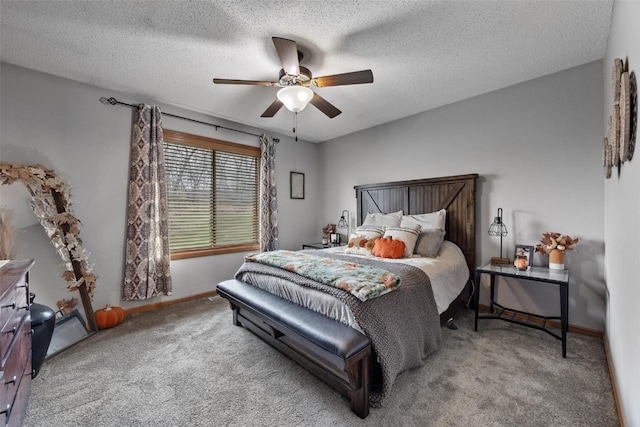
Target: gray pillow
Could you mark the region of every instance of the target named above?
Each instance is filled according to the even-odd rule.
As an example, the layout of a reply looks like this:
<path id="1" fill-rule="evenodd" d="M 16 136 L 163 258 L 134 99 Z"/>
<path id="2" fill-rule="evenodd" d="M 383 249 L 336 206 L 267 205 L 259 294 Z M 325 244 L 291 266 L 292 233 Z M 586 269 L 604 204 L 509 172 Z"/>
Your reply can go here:
<path id="1" fill-rule="evenodd" d="M 424 257 L 435 257 L 437 256 L 445 235 L 445 231 L 438 229 L 428 229 L 422 231 L 418 237 L 414 249 L 414 253 Z"/>

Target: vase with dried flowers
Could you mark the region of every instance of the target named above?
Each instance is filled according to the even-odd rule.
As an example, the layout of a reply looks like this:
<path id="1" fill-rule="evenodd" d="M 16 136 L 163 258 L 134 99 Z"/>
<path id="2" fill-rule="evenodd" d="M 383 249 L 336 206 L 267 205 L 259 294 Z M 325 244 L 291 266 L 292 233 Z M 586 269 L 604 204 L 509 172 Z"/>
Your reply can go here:
<path id="1" fill-rule="evenodd" d="M 562 270 L 564 269 L 564 259 L 565 251 L 570 250 L 578 243 L 579 239 L 574 239 L 567 235 L 565 235 L 555 232 L 542 233 L 544 234 L 539 244 L 536 247 L 534 251 L 549 255 L 549 269 Z"/>

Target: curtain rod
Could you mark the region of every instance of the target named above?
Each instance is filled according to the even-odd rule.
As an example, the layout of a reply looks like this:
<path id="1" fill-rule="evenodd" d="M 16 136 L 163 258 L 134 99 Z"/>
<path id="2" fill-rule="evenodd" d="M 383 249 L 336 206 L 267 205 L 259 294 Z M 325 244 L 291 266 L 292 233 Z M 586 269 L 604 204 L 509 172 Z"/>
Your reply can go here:
<path id="1" fill-rule="evenodd" d="M 162 112 L 162 115 L 164 115 L 192 122 L 206 125 L 215 127 L 216 132 L 219 128 L 253 136 L 260 137 L 261 135 L 256 134 L 241 130 L 230 128 L 223 126 L 193 119 L 165 112 Z M 119 101 L 113 97 L 108 98 L 104 97 L 100 97 L 99 101 L 105 105 L 120 105 L 129 107 L 134 108 L 138 108 L 137 105 L 130 104 Z M 279 138 L 273 138 L 273 141 L 277 143 L 279 142 Z"/>

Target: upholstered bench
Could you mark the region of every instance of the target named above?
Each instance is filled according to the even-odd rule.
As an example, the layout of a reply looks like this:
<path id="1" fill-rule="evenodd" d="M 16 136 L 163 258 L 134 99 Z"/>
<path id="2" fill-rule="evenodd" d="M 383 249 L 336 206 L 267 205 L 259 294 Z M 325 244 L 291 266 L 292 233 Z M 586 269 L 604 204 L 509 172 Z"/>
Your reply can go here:
<path id="1" fill-rule="evenodd" d="M 229 301 L 233 312 L 233 325 L 243 326 L 327 382 L 350 399 L 352 411 L 363 419 L 369 414 L 369 388 L 372 348 L 370 339 L 353 328 L 265 291 L 237 280 L 228 280 L 217 285 L 218 294 Z"/>

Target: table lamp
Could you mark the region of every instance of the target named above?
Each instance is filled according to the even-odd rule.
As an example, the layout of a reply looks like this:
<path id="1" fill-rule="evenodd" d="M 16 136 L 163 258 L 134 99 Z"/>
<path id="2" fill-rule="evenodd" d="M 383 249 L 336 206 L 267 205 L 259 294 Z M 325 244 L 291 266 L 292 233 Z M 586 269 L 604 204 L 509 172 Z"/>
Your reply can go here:
<path id="1" fill-rule="evenodd" d="M 347 231 L 346 237 L 348 243 L 350 236 L 349 231 L 350 225 L 350 212 L 347 210 L 343 210 L 337 226 L 337 228 L 342 229 L 346 229 Z"/>
<path id="2" fill-rule="evenodd" d="M 507 229 L 505 225 L 502 220 L 502 209 L 498 208 L 497 216 L 493 218 L 495 219 L 490 226 L 488 233 L 491 236 L 500 236 L 500 257 L 493 257 L 491 260 L 491 264 L 497 265 L 501 265 L 510 264 L 510 258 L 502 258 L 503 249 L 502 240 L 508 233 Z"/>

